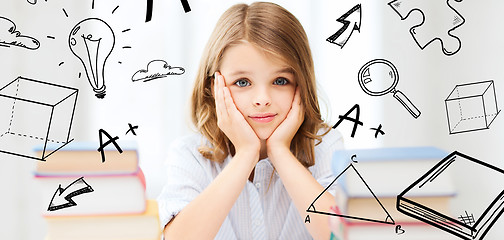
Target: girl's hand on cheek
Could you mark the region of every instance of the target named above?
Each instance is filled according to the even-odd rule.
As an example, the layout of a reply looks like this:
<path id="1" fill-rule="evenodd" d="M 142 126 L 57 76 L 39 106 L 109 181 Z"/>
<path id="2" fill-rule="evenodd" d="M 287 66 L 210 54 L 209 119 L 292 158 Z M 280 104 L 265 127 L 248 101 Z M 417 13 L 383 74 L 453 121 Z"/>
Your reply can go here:
<path id="1" fill-rule="evenodd" d="M 300 96 L 299 87 L 297 87 L 291 107 L 289 112 L 283 122 L 278 126 L 267 140 L 267 149 L 268 153 L 269 153 L 278 149 L 286 149 L 290 151 L 290 145 L 292 140 L 299 128 L 303 122 L 304 118 L 304 108 L 301 102 Z"/>
<path id="2" fill-rule="evenodd" d="M 233 144 L 237 152 L 242 151 L 259 151 L 260 147 L 260 140 L 239 110 L 237 108 L 233 100 L 229 89 L 225 85 L 224 77 L 220 73 L 216 72 L 214 82 L 214 92 L 216 107 L 217 119 L 217 123 L 220 129 L 223 131 Z"/>

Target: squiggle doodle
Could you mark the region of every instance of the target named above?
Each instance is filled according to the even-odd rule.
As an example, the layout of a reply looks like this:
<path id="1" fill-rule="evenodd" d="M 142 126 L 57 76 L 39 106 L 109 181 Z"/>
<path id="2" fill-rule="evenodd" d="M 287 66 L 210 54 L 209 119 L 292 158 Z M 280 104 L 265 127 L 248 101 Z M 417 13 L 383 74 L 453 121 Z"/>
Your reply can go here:
<path id="1" fill-rule="evenodd" d="M 388 3 L 396 12 L 401 18 L 401 20 L 405 20 L 413 11 L 419 11 L 422 15 L 422 21 L 420 24 L 413 26 L 410 30 L 410 32 L 417 44 L 422 50 L 433 41 L 439 40 L 444 54 L 447 55 L 452 55 L 458 52 L 461 47 L 461 40 L 450 32 L 465 23 L 465 19 L 450 5 L 450 0 L 446 0 L 446 4 L 442 1 L 404 0 L 395 0 Z"/>
<path id="2" fill-rule="evenodd" d="M 16 30 L 16 26 L 14 22 L 9 19 L 0 16 L 0 46 L 7 47 L 13 46 L 20 47 L 32 50 L 37 50 L 40 46 L 40 42 L 36 39 L 32 37 L 21 35 L 21 33 Z"/>

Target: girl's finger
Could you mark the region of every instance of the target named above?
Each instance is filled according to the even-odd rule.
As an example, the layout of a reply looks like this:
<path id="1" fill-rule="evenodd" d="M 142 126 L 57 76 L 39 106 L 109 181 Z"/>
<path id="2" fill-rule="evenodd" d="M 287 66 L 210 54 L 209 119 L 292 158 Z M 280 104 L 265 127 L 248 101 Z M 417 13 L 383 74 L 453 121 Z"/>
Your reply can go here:
<path id="1" fill-rule="evenodd" d="M 297 120 L 302 122 L 304 118 L 304 110 L 301 101 L 299 86 L 296 89 L 295 95 L 293 100 L 291 110 L 289 113 L 290 116 L 299 119 Z"/>
<path id="2" fill-rule="evenodd" d="M 300 86 L 296 87 L 295 93 L 292 103 L 291 107 L 291 111 L 295 110 L 295 111 L 299 110 L 300 104 L 301 104 L 300 97 L 299 87 Z"/>
<path id="3" fill-rule="evenodd" d="M 229 112 L 227 108 L 225 98 L 224 91 L 225 85 L 223 76 L 219 74 L 218 77 L 219 94 L 219 101 L 221 108 L 222 113 L 225 117 L 229 117 Z"/>
<path id="4" fill-rule="evenodd" d="M 238 110 L 235 105 L 231 95 L 230 92 L 229 88 L 225 87 L 224 86 L 223 90 L 226 108 L 229 114 L 230 113 L 234 113 L 238 112 Z"/>
<path id="5" fill-rule="evenodd" d="M 295 103 L 298 103 L 296 104 L 301 105 L 301 101 L 300 92 L 299 85 L 298 87 L 297 85 L 294 99 Z"/>
<path id="6" fill-rule="evenodd" d="M 214 96 L 216 111 L 217 117 L 222 116 L 222 113 L 218 98 L 219 93 L 218 88 L 217 78 L 218 74 L 217 72 L 214 73 L 213 88 Z"/>
<path id="7" fill-rule="evenodd" d="M 218 107 L 216 107 L 219 115 L 218 116 L 222 118 L 226 118 L 228 115 L 228 114 L 225 107 L 224 98 L 222 90 L 223 86 L 222 81 L 222 75 L 221 75 L 218 73 L 216 73 L 216 83 L 215 81 L 216 87 L 216 104 L 218 104 Z"/>

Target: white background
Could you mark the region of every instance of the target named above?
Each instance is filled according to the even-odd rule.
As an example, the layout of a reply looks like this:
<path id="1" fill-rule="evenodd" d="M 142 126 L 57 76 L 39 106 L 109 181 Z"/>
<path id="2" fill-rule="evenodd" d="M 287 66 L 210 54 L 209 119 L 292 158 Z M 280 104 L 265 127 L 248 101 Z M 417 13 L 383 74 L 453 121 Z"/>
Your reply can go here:
<path id="1" fill-rule="evenodd" d="M 167 146 L 175 139 L 191 132 L 188 110 L 188 99 L 203 48 L 218 18 L 234 1 L 215 1 L 189 0 L 192 11 L 185 14 L 180 1 L 155 1 L 152 21 L 145 23 L 146 1 L 95 0 L 95 8 L 91 9 L 91 0 L 40 0 L 33 6 L 25 0 L 1 0 L 0 15 L 15 22 L 18 32 L 39 39 L 41 46 L 36 50 L 0 47 L 0 87 L 21 76 L 56 84 L 78 88 L 79 92 L 72 132 L 75 141 L 98 141 L 98 130 L 103 129 L 122 140 L 136 140 L 139 146 L 141 166 L 146 174 L 148 198 L 155 198 L 163 185 L 163 163 Z M 499 107 L 504 105 L 504 75 L 502 68 L 504 53 L 504 29 L 500 24 L 504 3 L 498 0 L 450 2 L 465 19 L 465 23 L 452 33 L 462 40 L 461 51 L 450 57 L 442 53 L 439 42 L 433 42 L 423 50 L 418 47 L 409 33 L 409 28 L 421 22 L 422 16 L 416 12 L 404 21 L 387 5 L 387 1 L 366 0 L 360 1 L 275 1 L 297 16 L 308 34 L 314 58 L 324 117 L 331 126 L 355 104 L 359 104 L 364 125 L 359 127 L 354 138 L 350 138 L 351 124 L 345 120 L 338 128 L 343 134 L 347 148 L 363 148 L 417 146 L 435 146 L 451 152 L 456 150 L 504 169 L 502 146 L 504 138 L 504 119 L 499 114 L 488 130 L 449 135 L 444 102 L 456 84 L 494 80 Z M 0 154 L 0 239 L 42 239 L 45 234 L 45 224 L 40 214 L 46 204 L 38 201 L 33 175 L 35 160 Z M 101 18 L 111 26 L 116 36 L 116 46 L 106 63 L 105 82 L 108 90 L 105 99 L 97 99 L 88 84 L 80 61 L 69 50 L 67 42 L 68 34 L 75 24 L 88 17 Z M 393 62 L 399 71 L 400 79 L 397 87 L 421 110 L 421 116 L 416 120 L 390 95 L 375 97 L 364 94 L 357 82 L 357 72 L 363 64 L 375 58 L 383 58 Z M 354 32 L 343 49 L 324 40 L 337 31 L 342 25 L 335 20 L 358 3 L 362 4 L 361 32 Z M 171 65 L 185 67 L 185 74 L 145 82 L 132 82 L 131 77 L 138 69 L 145 69 L 147 62 L 160 58 Z M 469 171 L 456 176 L 459 187 L 470 181 L 480 181 L 483 195 L 486 187 L 498 187 L 504 185 L 479 175 L 474 175 Z M 485 239 L 492 240 L 504 235 L 504 220 L 500 219 Z M 374 139 L 374 132 L 368 129 L 383 124 L 384 135 Z M 128 123 L 139 126 L 136 136 L 126 134 Z M 84 75 L 78 79 L 79 72 Z"/>

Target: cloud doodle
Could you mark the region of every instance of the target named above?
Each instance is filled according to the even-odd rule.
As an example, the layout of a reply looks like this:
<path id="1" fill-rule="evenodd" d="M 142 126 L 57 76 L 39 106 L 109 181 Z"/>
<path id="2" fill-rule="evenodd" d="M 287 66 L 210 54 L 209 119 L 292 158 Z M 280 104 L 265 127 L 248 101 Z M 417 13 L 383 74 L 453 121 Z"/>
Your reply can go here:
<path id="1" fill-rule="evenodd" d="M 37 50 L 40 46 L 40 42 L 36 39 L 32 37 L 21 35 L 21 33 L 16 30 L 16 26 L 14 22 L 7 18 L 0 16 L 0 46 L 7 47 L 11 46 L 20 47 L 32 50 Z"/>
<path id="2" fill-rule="evenodd" d="M 142 69 L 137 71 L 132 77 L 132 81 L 141 81 L 145 82 L 160 78 L 163 78 L 170 75 L 181 75 L 185 73 L 185 69 L 181 67 L 173 67 L 167 64 L 167 62 L 163 60 L 151 60 L 147 65 L 146 69 Z"/>

